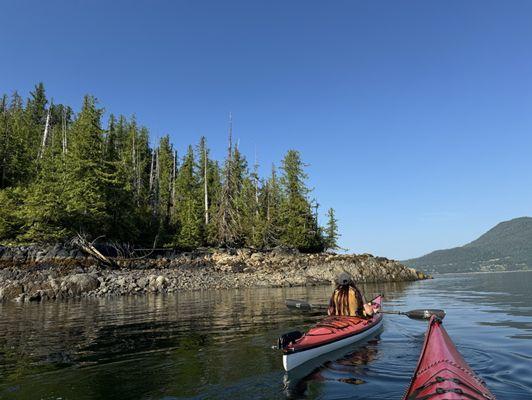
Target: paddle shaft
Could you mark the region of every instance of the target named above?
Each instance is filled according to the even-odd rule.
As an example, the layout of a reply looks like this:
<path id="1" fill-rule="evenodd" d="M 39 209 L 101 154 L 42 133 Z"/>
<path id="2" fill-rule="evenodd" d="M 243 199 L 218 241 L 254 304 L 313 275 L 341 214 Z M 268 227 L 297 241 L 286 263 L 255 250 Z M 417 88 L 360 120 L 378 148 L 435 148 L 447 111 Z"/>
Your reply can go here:
<path id="1" fill-rule="evenodd" d="M 403 311 L 385 310 L 380 310 L 381 313 L 386 314 L 404 315 L 412 319 L 430 319 L 431 316 L 434 315 L 441 319 L 445 318 L 445 311 L 438 309 L 418 309 L 404 312 Z M 309 311 L 313 309 L 319 309 L 323 310 L 328 308 L 328 306 L 323 304 L 311 304 L 307 302 L 300 300 L 296 300 L 286 299 L 286 305 L 288 308 L 292 308 Z"/>

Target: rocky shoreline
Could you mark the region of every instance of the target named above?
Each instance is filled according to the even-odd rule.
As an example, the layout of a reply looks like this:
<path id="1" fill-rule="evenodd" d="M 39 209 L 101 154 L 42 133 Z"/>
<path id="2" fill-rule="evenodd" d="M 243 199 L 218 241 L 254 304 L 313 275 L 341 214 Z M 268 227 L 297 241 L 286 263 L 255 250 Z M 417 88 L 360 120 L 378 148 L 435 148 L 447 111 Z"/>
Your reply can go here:
<path id="1" fill-rule="evenodd" d="M 331 283 L 339 272 L 348 271 L 359 282 L 378 282 L 411 281 L 428 278 L 423 274 L 396 261 L 367 254 L 355 255 L 321 253 L 317 254 L 306 254 L 280 249 L 264 252 L 253 251 L 248 249 L 230 250 L 207 249 L 202 251 L 179 253 L 169 251 L 136 258 L 122 258 L 116 255 L 112 259 L 114 267 L 105 266 L 95 258 L 77 249 L 61 245 L 46 247 L 36 246 L 0 247 L 0 301 L 16 300 L 20 302 L 89 297 L 128 295 L 139 295 L 149 293 L 169 293 L 188 290 L 223 289 L 233 288 L 307 286 Z"/>

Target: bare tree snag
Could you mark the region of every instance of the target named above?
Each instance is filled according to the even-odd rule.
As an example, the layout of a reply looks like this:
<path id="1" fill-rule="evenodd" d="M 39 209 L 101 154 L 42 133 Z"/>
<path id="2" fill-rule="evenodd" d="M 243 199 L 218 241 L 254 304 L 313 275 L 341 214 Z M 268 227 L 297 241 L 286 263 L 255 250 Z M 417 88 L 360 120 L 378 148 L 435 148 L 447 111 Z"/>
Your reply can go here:
<path id="1" fill-rule="evenodd" d="M 44 154 L 46 144 L 49 132 L 50 124 L 50 115 L 51 105 L 48 110 L 45 125 L 40 153 L 38 158 L 42 158 Z"/>
<path id="2" fill-rule="evenodd" d="M 94 244 L 98 238 L 91 242 L 88 241 L 84 235 L 78 233 L 76 237 L 71 240 L 71 244 L 76 247 L 80 248 L 85 253 L 92 256 L 105 265 L 111 267 L 117 267 L 116 262 L 106 257 L 100 252 L 95 248 Z"/>
<path id="3" fill-rule="evenodd" d="M 203 176 L 204 182 L 204 203 L 205 221 L 205 225 L 209 225 L 209 220 L 208 199 L 208 190 L 207 171 L 208 165 L 207 152 L 206 145 L 205 143 L 203 147 L 204 155 L 204 178 Z"/>

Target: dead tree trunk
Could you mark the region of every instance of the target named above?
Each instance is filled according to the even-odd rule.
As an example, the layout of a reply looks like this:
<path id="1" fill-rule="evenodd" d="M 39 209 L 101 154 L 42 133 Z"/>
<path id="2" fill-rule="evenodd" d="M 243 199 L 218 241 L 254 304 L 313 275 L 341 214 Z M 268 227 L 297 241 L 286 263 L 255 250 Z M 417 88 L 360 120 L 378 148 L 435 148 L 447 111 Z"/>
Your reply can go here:
<path id="1" fill-rule="evenodd" d="M 155 153 L 155 149 L 152 153 L 151 164 L 150 170 L 149 187 L 149 191 L 151 195 L 151 193 L 153 188 L 154 178 L 154 167 Z"/>
<path id="2" fill-rule="evenodd" d="M 67 130 L 66 113 L 66 109 L 63 105 L 62 110 L 62 150 L 63 154 L 67 154 Z"/>
<path id="3" fill-rule="evenodd" d="M 51 105 L 48 110 L 45 125 L 40 153 L 38 158 L 42 158 L 44 154 L 46 144 L 49 132 L 50 122 L 50 115 Z"/>
<path id="4" fill-rule="evenodd" d="M 9 135 L 7 119 L 7 98 L 5 94 L 2 99 L 2 103 L 1 104 L 2 108 L 2 112 L 4 135 L 4 145 L 2 151 L 2 172 L 0 184 L 0 188 L 3 188 L 5 184 L 7 172 L 7 155 L 9 147 Z"/>
<path id="5" fill-rule="evenodd" d="M 203 148 L 204 152 L 204 178 L 203 176 L 204 182 L 204 205 L 205 221 L 205 225 L 209 225 L 208 193 L 208 188 L 207 173 L 208 163 L 206 146 L 205 144 Z"/>
<path id="6" fill-rule="evenodd" d="M 173 161 L 172 178 L 171 201 L 173 210 L 175 203 L 175 197 L 176 179 L 177 155 L 177 151 L 173 151 Z"/>

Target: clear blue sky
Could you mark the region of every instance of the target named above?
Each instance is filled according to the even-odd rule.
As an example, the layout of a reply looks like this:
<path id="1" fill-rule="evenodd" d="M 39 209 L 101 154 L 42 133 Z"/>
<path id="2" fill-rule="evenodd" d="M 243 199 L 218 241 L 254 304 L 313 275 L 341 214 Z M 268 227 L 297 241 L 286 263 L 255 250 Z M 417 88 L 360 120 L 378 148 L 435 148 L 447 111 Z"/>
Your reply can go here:
<path id="1" fill-rule="evenodd" d="M 4 1 L 0 15 L 0 93 L 17 89 L 25 96 L 37 81 L 43 81 L 53 100 L 78 106 L 84 93 L 94 94 L 108 111 L 136 116 L 156 137 L 169 133 L 179 150 L 206 134 L 216 157 L 223 157 L 228 111 L 233 111 L 235 134 L 251 162 L 256 152 L 264 172 L 290 148 L 298 148 L 309 165 L 310 182 L 323 209 L 334 206 L 341 222 L 342 245 L 356 252 L 367 252 L 399 259 L 418 256 L 435 249 L 465 244 L 501 220 L 532 214 L 532 1 L 345 1 L 323 2 L 301 1 L 23 1 Z"/>

